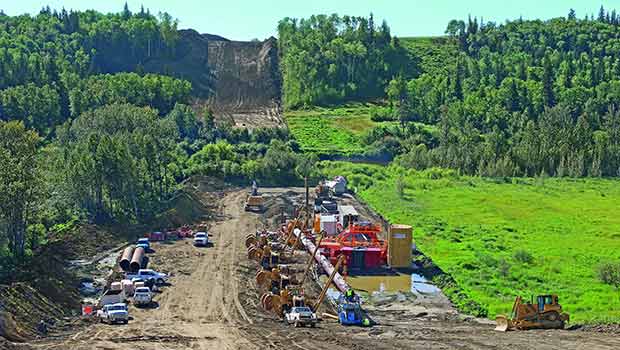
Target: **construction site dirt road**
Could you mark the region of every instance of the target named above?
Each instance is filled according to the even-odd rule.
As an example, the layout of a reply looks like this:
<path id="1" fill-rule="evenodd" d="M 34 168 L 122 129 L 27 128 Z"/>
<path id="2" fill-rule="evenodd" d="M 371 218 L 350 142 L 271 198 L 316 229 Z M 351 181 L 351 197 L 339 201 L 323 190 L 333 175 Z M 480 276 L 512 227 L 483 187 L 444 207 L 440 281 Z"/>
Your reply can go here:
<path id="1" fill-rule="evenodd" d="M 424 304 L 394 302 L 368 307 L 369 312 L 378 325 L 368 328 L 339 326 L 335 321 L 325 320 L 316 329 L 288 327 L 272 315 L 264 312 L 258 304 L 259 296 L 254 280 L 256 265 L 247 258 L 243 240 L 246 234 L 266 224 L 261 214 L 247 213 L 243 209 L 247 191 L 234 190 L 219 194 L 216 217 L 210 225 L 213 247 L 195 248 L 188 239 L 166 244 L 156 244 L 152 262 L 158 269 L 172 273 L 171 284 L 155 297 L 158 306 L 153 309 L 129 309 L 132 317 L 128 325 L 90 324 L 65 334 L 16 346 L 20 349 L 268 349 L 456 349 L 578 349 L 620 349 L 620 336 L 579 331 L 556 330 L 496 333 L 492 322 L 482 322 L 458 315 L 448 303 Z M 289 189 L 267 191 L 270 196 L 283 196 Z"/>

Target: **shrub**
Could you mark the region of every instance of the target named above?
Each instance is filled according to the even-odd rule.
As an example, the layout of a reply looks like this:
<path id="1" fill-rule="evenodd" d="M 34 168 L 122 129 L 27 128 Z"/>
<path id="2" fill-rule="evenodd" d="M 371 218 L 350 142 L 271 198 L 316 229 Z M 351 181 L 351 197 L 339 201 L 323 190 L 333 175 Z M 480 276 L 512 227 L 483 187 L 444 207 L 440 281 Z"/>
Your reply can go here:
<path id="1" fill-rule="evenodd" d="M 614 286 L 616 289 L 620 289 L 620 262 L 617 263 L 607 262 L 598 266 L 598 271 L 597 271 L 599 279 L 604 283 L 610 285 Z"/>
<path id="2" fill-rule="evenodd" d="M 397 120 L 392 110 L 388 108 L 384 108 L 376 106 L 374 106 L 370 108 L 370 116 L 372 121 L 376 122 L 380 122 L 393 121 Z"/>
<path id="3" fill-rule="evenodd" d="M 518 249 L 514 254 L 514 259 L 520 263 L 529 264 L 533 262 L 534 258 L 530 253 L 525 250 L 521 249 Z"/>

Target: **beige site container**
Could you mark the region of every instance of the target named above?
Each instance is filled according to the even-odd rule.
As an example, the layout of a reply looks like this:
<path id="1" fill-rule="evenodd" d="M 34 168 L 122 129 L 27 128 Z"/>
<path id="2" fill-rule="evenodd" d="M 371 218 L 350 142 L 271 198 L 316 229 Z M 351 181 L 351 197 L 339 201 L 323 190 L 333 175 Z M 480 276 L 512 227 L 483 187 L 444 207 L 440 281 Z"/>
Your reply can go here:
<path id="1" fill-rule="evenodd" d="M 395 224 L 390 226 L 388 241 L 388 264 L 393 268 L 407 268 L 411 267 L 413 242 L 412 231 L 412 227 L 408 225 Z"/>

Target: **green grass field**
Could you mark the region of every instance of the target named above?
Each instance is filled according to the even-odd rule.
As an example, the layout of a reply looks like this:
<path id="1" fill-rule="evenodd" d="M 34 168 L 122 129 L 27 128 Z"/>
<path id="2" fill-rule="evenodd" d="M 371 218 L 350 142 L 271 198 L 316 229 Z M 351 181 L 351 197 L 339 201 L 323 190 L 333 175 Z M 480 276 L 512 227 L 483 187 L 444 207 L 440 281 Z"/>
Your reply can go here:
<path id="1" fill-rule="evenodd" d="M 285 117 L 292 134 L 299 143 L 303 151 L 331 155 L 348 155 L 364 153 L 360 140 L 364 133 L 379 124 L 371 121 L 370 114 L 371 104 L 351 104 L 340 107 L 315 107 L 311 109 L 290 111 L 285 112 Z"/>
<path id="2" fill-rule="evenodd" d="M 458 176 L 454 172 L 443 170 L 430 170 L 423 172 L 408 171 L 397 167 L 385 167 L 335 162 L 322 163 L 323 171 L 330 175 L 341 174 L 347 177 L 362 199 L 391 222 L 411 224 L 414 228 L 414 235 L 418 248 L 455 279 L 463 291 L 474 300 L 487 307 L 491 319 L 498 313 L 509 313 L 514 297 L 519 294 L 528 299 L 532 294 L 557 293 L 566 312 L 571 313 L 571 321 L 583 323 L 620 322 L 620 291 L 599 281 L 596 268 L 603 262 L 620 261 L 620 181 L 601 179 L 521 179 L 497 180 Z M 396 188 L 397 178 L 404 184 L 404 196 L 400 196 Z"/>

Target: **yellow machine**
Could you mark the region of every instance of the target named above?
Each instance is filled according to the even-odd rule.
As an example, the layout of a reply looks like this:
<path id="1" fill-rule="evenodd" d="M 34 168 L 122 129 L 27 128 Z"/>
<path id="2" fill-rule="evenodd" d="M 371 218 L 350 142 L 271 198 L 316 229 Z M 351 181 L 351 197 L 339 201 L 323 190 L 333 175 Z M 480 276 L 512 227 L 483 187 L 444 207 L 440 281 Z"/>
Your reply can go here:
<path id="1" fill-rule="evenodd" d="M 249 195 L 246 202 L 245 207 L 245 211 L 262 212 L 264 211 L 264 199 L 262 195 Z"/>
<path id="2" fill-rule="evenodd" d="M 561 305 L 559 304 L 557 295 L 541 295 L 537 297 L 537 303 L 534 303 L 533 296 L 531 302 L 524 302 L 520 296 L 516 297 L 512 310 L 510 318 L 504 315 L 496 315 L 496 326 L 495 330 L 504 332 L 513 329 L 523 330 L 540 328 L 543 329 L 563 329 L 565 325 L 569 320 L 569 315 L 563 312 Z"/>

